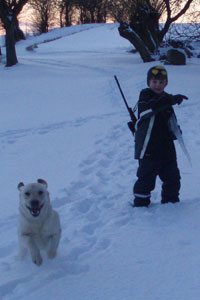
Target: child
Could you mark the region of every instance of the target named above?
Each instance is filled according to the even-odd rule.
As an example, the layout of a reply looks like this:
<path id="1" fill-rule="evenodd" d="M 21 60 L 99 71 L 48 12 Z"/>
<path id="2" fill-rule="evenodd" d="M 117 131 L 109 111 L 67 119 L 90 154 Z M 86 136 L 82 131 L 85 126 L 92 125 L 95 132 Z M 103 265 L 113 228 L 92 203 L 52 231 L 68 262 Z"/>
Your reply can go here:
<path id="1" fill-rule="evenodd" d="M 136 124 L 135 141 L 135 159 L 139 159 L 139 166 L 137 172 L 138 179 L 135 183 L 133 190 L 135 196 L 133 205 L 136 207 L 147 206 L 150 204 L 151 191 L 155 188 L 156 177 L 159 176 L 162 182 L 161 204 L 170 202 L 173 203 L 179 202 L 180 178 L 180 173 L 177 164 L 176 152 L 174 144 L 175 135 L 170 127 L 171 120 L 175 121 L 176 129 L 180 130 L 177 124 L 175 114 L 172 105 L 181 104 L 184 99 L 189 99 L 185 96 L 180 94 L 174 96 L 167 93 L 164 90 L 168 82 L 167 72 L 165 68 L 161 66 L 157 66 L 150 68 L 147 74 L 147 83 L 149 88 L 143 89 L 140 94 L 138 104 L 138 120 Z"/>

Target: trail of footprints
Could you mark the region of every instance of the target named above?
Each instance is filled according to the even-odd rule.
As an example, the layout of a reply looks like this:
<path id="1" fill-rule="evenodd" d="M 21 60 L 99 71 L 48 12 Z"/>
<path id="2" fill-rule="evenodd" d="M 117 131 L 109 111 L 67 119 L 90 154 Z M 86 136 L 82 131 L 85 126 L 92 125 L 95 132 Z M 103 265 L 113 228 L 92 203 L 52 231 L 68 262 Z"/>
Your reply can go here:
<path id="1" fill-rule="evenodd" d="M 66 210 L 69 210 L 67 214 L 71 223 L 76 223 L 75 228 L 66 230 L 65 234 L 69 236 L 70 241 L 80 240 L 84 240 L 84 244 L 89 245 L 88 250 L 88 254 L 105 250 L 111 245 L 112 241 L 109 234 L 110 226 L 124 226 L 130 219 L 119 210 L 118 205 L 127 206 L 126 189 L 123 185 L 122 177 L 132 171 L 132 158 L 129 149 L 130 145 L 129 136 L 124 135 L 124 128 L 119 126 L 114 126 L 108 134 L 104 138 L 96 140 L 94 146 L 94 151 L 83 161 L 79 164 L 80 172 L 80 179 L 72 183 L 66 192 L 67 196 L 70 200 L 66 202 Z M 57 199 L 54 206 L 65 205 L 64 201 Z M 71 251 L 76 251 L 76 247 Z M 78 251 L 81 252 L 81 247 Z"/>

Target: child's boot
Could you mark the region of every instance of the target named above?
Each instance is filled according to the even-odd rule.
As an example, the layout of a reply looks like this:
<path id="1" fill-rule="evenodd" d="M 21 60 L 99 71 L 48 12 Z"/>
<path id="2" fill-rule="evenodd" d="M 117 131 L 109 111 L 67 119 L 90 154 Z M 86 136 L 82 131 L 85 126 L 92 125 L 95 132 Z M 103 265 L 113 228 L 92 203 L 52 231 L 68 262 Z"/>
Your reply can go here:
<path id="1" fill-rule="evenodd" d="M 161 204 L 171 203 L 175 203 L 180 202 L 179 198 L 178 197 L 176 198 L 166 199 L 162 199 L 161 202 Z"/>
<path id="2" fill-rule="evenodd" d="M 148 207 L 150 203 L 150 197 L 146 198 L 148 197 L 145 198 L 135 197 L 133 205 L 135 207 Z"/>

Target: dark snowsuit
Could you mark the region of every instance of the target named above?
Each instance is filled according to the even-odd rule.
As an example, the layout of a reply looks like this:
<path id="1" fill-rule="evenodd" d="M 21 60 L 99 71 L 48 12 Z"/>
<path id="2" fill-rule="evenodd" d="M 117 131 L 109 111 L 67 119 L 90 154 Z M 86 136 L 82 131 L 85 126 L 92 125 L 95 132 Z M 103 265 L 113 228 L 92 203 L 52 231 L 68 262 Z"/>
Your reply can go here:
<path id="1" fill-rule="evenodd" d="M 171 100 L 173 96 L 164 92 L 160 95 L 153 92 L 151 89 L 148 88 L 141 91 L 138 103 L 138 120 L 136 124 L 135 141 L 135 158 L 139 160 L 139 167 L 137 173 L 138 180 L 136 181 L 133 189 L 135 198 L 134 201 L 134 206 L 148 206 L 150 203 L 151 192 L 155 187 L 156 178 L 158 175 L 163 183 L 162 185 L 161 203 L 174 202 L 179 202 L 180 178 L 180 173 L 177 165 L 176 152 L 174 142 L 175 137 L 170 127 L 170 121 L 173 117 L 176 123 L 176 118 L 172 106 L 172 102 Z"/>

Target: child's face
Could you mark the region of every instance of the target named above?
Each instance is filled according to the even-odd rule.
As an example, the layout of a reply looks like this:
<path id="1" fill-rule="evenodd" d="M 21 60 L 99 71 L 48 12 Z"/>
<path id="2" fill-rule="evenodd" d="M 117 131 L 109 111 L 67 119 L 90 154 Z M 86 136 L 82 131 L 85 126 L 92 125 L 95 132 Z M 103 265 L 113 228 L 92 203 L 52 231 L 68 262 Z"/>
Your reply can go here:
<path id="1" fill-rule="evenodd" d="M 149 81 L 149 85 L 150 89 L 154 90 L 152 91 L 158 94 L 161 94 L 164 90 L 167 84 L 167 80 L 165 79 L 161 80 L 163 79 L 152 79 Z"/>

